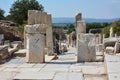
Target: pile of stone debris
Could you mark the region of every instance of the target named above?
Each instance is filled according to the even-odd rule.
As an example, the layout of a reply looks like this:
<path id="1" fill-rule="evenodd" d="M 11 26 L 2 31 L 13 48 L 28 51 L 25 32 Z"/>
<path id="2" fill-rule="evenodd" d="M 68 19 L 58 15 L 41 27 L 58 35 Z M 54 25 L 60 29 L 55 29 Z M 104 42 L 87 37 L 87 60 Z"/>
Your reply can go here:
<path id="1" fill-rule="evenodd" d="M 4 45 L 0 45 L 0 63 L 4 62 L 7 58 L 11 58 L 12 57 L 16 55 L 14 53 L 23 47 L 22 45 L 22 41 L 16 41 L 12 42 L 6 41 L 5 40 Z"/>
<path id="2" fill-rule="evenodd" d="M 18 41 L 23 39 L 23 33 L 19 28 L 17 24 L 13 22 L 5 20 L 0 20 L 0 34 L 4 34 L 5 41 L 6 40 L 10 40 L 11 41 L 18 40 Z"/>

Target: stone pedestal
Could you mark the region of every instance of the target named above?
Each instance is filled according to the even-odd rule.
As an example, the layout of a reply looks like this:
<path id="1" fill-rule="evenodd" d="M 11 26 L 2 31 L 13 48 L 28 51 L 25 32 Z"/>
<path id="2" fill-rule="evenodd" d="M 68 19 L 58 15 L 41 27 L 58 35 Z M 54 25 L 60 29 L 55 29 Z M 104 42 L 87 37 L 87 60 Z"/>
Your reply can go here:
<path id="1" fill-rule="evenodd" d="M 78 52 L 77 53 L 77 62 L 86 62 L 95 61 L 96 59 L 96 55 L 95 42 L 95 36 L 92 34 L 81 34 L 83 33 L 79 34 L 79 38 L 77 44 L 78 42 L 77 47 L 78 51 L 77 49 Z"/>
<path id="2" fill-rule="evenodd" d="M 44 53 L 45 45 L 45 39 L 46 25 L 40 24 L 37 24 L 33 25 L 27 25 L 25 26 L 26 38 L 27 42 L 26 40 L 27 45 L 26 48 L 27 48 L 26 61 L 26 62 L 31 63 L 41 63 L 45 62 L 45 57 Z"/>

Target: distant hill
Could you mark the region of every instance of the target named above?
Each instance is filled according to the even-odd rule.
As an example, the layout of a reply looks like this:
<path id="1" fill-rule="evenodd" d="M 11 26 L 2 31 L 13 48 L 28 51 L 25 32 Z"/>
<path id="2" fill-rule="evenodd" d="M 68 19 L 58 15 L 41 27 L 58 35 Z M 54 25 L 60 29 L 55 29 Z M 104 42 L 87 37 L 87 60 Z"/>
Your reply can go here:
<path id="1" fill-rule="evenodd" d="M 59 17 L 55 18 L 52 18 L 52 22 L 55 23 L 74 23 L 76 21 L 74 20 L 76 19 L 72 18 L 67 17 L 69 18 L 65 17 Z M 101 19 L 87 18 L 82 19 L 84 20 L 88 23 L 97 22 L 102 22 L 100 23 L 105 22 L 113 22 L 119 19 L 120 19 L 120 18 L 106 19 Z"/>

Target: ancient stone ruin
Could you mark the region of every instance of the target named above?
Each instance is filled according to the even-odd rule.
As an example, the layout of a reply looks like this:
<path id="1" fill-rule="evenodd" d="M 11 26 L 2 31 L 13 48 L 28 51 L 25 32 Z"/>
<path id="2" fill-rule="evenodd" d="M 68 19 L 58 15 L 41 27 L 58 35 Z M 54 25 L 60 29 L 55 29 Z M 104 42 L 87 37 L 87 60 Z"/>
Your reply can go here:
<path id="1" fill-rule="evenodd" d="M 49 55 L 53 55 L 53 43 L 52 30 L 52 26 L 51 15 L 44 12 L 43 12 L 36 10 L 29 10 L 28 13 L 28 25 L 25 26 L 25 43 L 27 50 L 26 58 L 26 62 L 39 63 L 45 62 L 45 53 L 47 53 Z"/>
<path id="2" fill-rule="evenodd" d="M 96 50 L 95 45 L 96 47 L 95 42 L 95 35 L 93 34 L 86 34 L 86 25 L 85 20 L 84 22 L 81 18 L 82 14 L 80 12 L 77 16 L 76 14 L 76 25 L 77 39 L 77 46 L 76 44 L 77 48 L 77 62 L 84 62 L 95 61 L 96 59 Z"/>

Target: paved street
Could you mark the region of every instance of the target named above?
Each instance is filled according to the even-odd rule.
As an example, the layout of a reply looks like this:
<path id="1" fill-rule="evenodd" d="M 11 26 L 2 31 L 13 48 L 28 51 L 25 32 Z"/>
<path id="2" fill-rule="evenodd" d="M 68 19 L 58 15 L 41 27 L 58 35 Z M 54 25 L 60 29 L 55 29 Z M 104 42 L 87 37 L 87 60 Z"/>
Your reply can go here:
<path id="1" fill-rule="evenodd" d="M 76 55 L 76 49 L 71 47 L 68 50 L 68 52 L 58 55 L 58 59 L 54 60 L 50 60 L 54 57 L 53 56 L 49 57 L 50 56 L 46 56 L 46 63 L 38 64 L 39 63 L 29 64 L 25 63 L 25 57 L 17 57 L 10 60 L 4 64 L 1 64 L 0 67 L 0 79 L 5 80 L 18 79 L 22 80 L 24 79 L 28 79 L 49 80 L 105 80 L 107 79 L 106 74 L 106 70 L 105 66 L 103 62 L 92 62 L 78 63 L 76 62 L 76 58 L 75 53 Z"/>

